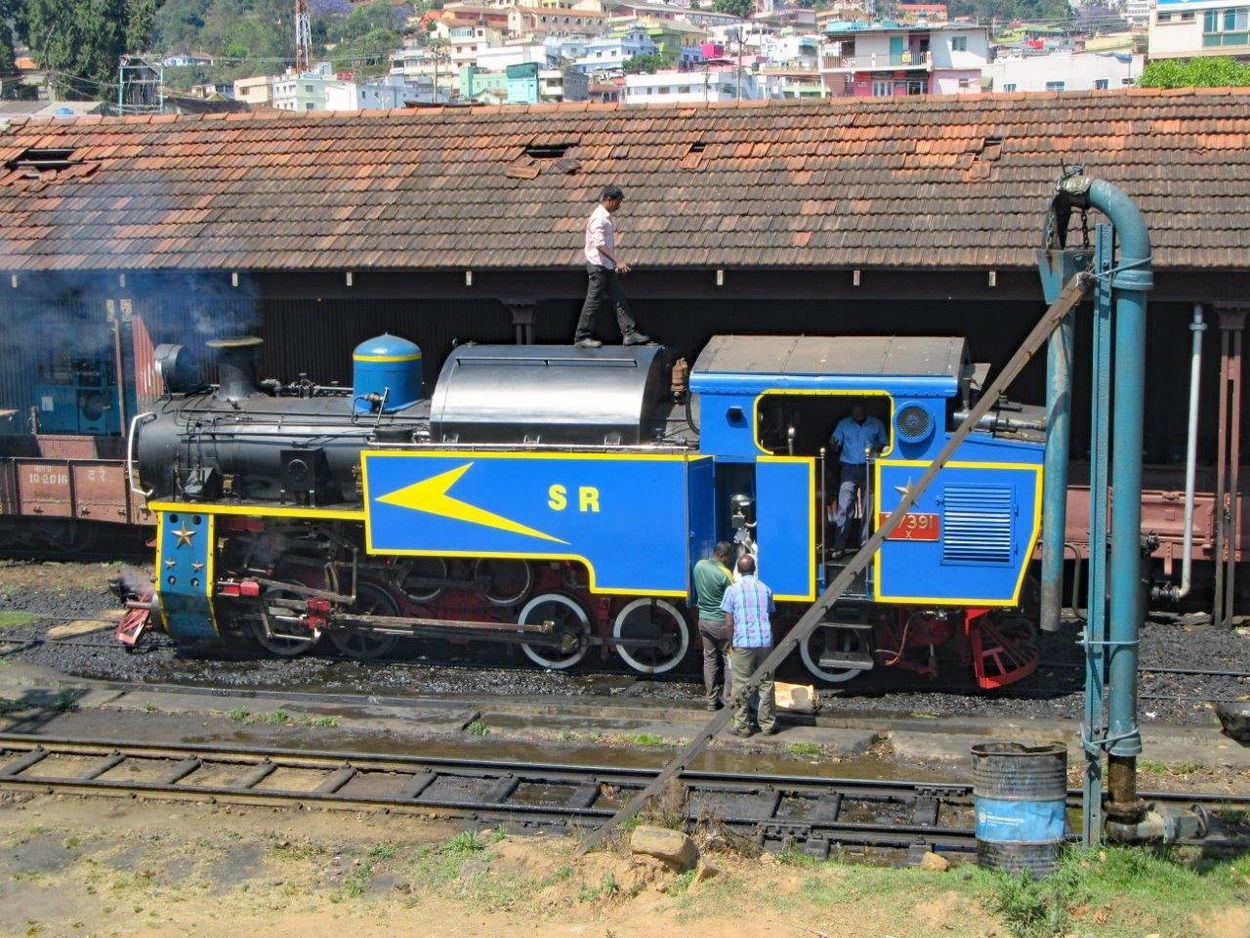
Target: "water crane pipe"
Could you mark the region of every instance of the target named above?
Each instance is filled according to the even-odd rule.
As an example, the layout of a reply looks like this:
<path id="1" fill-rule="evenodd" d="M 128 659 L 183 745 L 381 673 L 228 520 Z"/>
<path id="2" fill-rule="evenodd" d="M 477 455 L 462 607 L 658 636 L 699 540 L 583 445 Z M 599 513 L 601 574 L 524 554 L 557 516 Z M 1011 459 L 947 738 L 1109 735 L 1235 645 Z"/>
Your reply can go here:
<path id="1" fill-rule="evenodd" d="M 1109 663 L 1109 690 L 1107 731 L 1109 815 L 1124 818 L 1140 814 L 1145 807 L 1136 796 L 1136 757 L 1143 751 L 1137 716 L 1138 658 L 1140 625 L 1144 617 L 1145 590 L 1141 589 L 1141 490 L 1145 376 L 1146 294 L 1153 285 L 1149 234 L 1142 214 L 1125 193 L 1113 184 L 1076 174 L 1060 181 L 1058 199 L 1076 208 L 1096 208 L 1112 222 L 1119 248 L 1115 266 L 1108 274 L 1114 307 L 1115 337 L 1110 486 L 1117 496 L 1112 500 L 1110 532 L 1109 621 L 1107 648 Z"/>

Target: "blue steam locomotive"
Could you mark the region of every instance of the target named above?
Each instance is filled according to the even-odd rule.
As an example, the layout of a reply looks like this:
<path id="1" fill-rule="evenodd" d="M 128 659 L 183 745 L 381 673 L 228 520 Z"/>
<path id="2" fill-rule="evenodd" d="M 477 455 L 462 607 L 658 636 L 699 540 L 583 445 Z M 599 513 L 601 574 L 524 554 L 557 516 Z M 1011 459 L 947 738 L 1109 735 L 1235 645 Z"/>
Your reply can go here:
<path id="1" fill-rule="evenodd" d="M 964 339 L 945 337 L 717 336 L 701 351 L 692 369 L 660 347 L 461 346 L 451 350 L 431 395 L 423 395 L 421 350 L 388 334 L 356 348 L 352 389 L 256 381 L 257 339 L 217 341 L 219 384 L 193 387 L 177 347 L 163 347 L 160 365 L 169 393 L 132 423 L 130 476 L 158 518 L 155 593 L 134 601 L 118 635 L 131 643 L 150 625 L 185 641 L 253 638 L 275 655 L 299 655 L 326 637 L 342 653 L 363 659 L 385 655 L 402 636 L 510 643 L 543 668 L 562 669 L 613 651 L 634 671 L 658 675 L 678 666 L 692 645 L 691 567 L 723 538 L 757 555 L 761 576 L 777 593 L 781 630 L 808 607 L 839 568 L 831 552 L 829 509 L 837 458 L 827 450 L 832 425 L 857 405 L 884 422 L 889 444 L 870 461 L 865 532 L 889 512 L 943 444 L 957 412 L 969 407 L 984 372 L 970 360 Z M 804 665 L 820 680 L 836 683 L 885 665 L 935 675 L 941 650 L 952 650 L 986 688 L 1017 681 L 1037 667 L 1037 651 L 1027 572 L 1040 529 L 1042 445 L 1019 429 L 1019 414 L 973 434 L 800 651 Z"/>

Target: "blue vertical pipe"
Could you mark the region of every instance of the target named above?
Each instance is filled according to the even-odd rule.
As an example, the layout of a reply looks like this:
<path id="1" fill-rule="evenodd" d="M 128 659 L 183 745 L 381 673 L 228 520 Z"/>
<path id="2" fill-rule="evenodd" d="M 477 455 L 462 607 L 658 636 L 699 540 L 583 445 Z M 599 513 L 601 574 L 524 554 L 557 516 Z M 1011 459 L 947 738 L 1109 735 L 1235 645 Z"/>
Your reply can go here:
<path id="1" fill-rule="evenodd" d="M 1114 263 L 1114 230 L 1110 224 L 1099 224 L 1097 228 L 1095 270 L 1099 278 L 1094 298 L 1094 318 L 1092 326 L 1091 377 L 1090 516 L 1089 598 L 1085 632 L 1086 674 L 1083 744 L 1085 751 L 1082 829 L 1084 844 L 1095 847 L 1102 839 L 1102 749 L 1106 736 L 1105 709 L 1105 676 L 1108 519 L 1108 474 L 1111 446 L 1110 420 L 1112 369 L 1112 290 L 1106 279 Z"/>
<path id="2" fill-rule="evenodd" d="M 1074 350 L 1075 313 L 1069 313 L 1049 339 L 1047 364 L 1046 435 L 1044 462 L 1043 516 L 1044 520 L 1039 624 L 1043 631 L 1058 631 L 1062 607 L 1063 555 L 1066 526 L 1066 504 L 1069 462 L 1072 365 Z"/>
<path id="3" fill-rule="evenodd" d="M 1103 212 L 1114 225 L 1120 252 L 1110 281 L 1115 297 L 1115 333 L 1113 415 L 1113 448 L 1110 478 L 1112 492 L 1110 564 L 1108 740 L 1111 757 L 1136 757 L 1142 750 L 1137 715 L 1137 678 L 1140 625 L 1144 617 L 1140 554 L 1142 453 L 1144 414 L 1146 325 L 1146 293 L 1153 285 L 1149 236 L 1143 216 L 1125 193 L 1117 187 L 1100 179 L 1089 184 L 1088 203 Z"/>

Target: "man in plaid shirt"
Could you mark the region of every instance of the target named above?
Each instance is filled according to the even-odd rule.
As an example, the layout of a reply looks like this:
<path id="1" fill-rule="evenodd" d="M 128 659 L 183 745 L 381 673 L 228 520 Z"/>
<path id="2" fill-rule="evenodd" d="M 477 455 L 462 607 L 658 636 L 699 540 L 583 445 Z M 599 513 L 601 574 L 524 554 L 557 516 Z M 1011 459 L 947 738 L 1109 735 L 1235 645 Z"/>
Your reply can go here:
<path id="1" fill-rule="evenodd" d="M 733 687 L 745 687 L 748 680 L 772 649 L 773 643 L 770 616 L 776 609 L 772 590 L 756 577 L 756 559 L 748 553 L 738 560 L 737 567 L 740 579 L 727 588 L 721 609 L 726 613 L 726 626 L 732 640 L 729 654 Z M 771 673 L 760 684 L 754 697 L 758 696 L 757 713 L 760 731 L 767 736 L 777 732 L 775 708 L 774 683 Z M 750 714 L 752 698 L 743 698 L 735 715 L 731 734 L 745 738 L 752 734 Z"/>

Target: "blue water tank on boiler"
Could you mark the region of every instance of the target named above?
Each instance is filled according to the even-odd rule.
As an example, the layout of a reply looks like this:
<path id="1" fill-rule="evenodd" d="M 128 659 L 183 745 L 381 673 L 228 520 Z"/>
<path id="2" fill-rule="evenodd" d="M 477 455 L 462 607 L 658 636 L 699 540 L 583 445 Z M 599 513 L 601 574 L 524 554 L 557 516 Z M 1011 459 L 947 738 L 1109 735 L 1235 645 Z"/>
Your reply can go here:
<path id="1" fill-rule="evenodd" d="M 387 334 L 364 341 L 353 352 L 353 366 L 354 410 L 359 413 L 391 413 L 405 409 L 418 401 L 421 397 L 423 382 L 422 352 L 419 346 L 408 340 Z"/>

